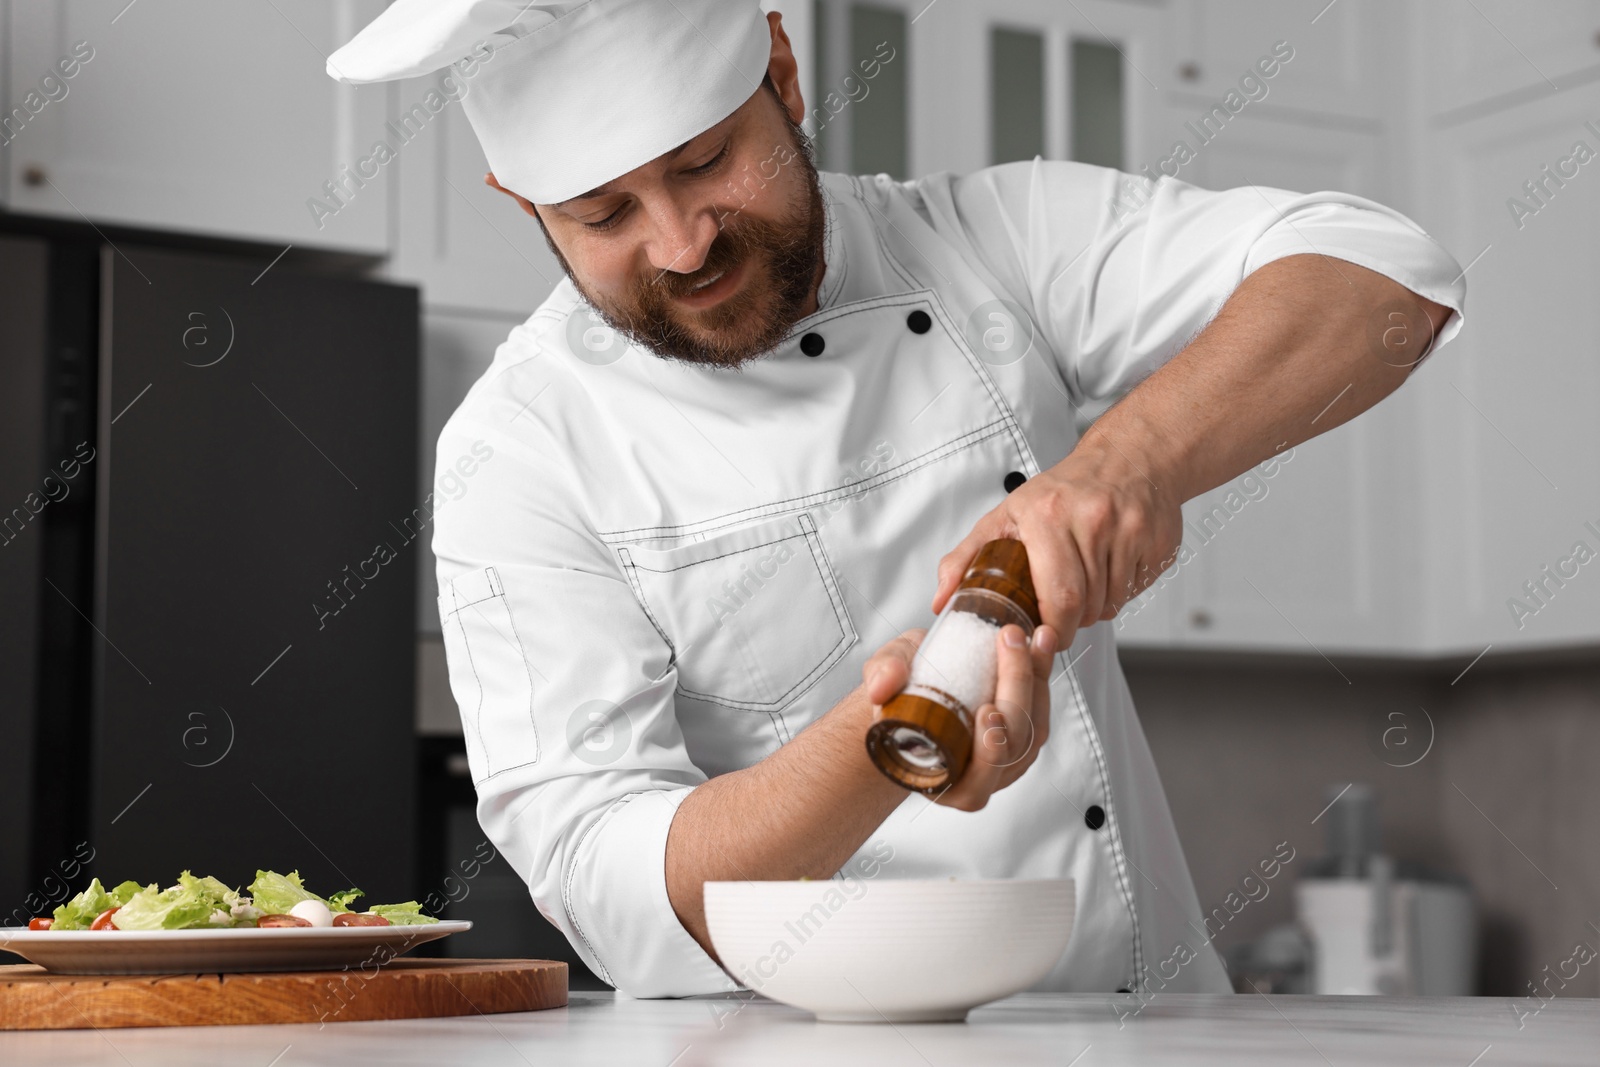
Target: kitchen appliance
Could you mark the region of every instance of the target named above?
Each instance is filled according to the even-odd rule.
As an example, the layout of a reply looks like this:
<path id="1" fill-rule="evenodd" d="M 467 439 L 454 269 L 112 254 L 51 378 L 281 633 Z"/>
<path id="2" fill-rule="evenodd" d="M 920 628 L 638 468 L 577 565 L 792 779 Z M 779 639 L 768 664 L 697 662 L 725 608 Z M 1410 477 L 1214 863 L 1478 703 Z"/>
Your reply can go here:
<path id="1" fill-rule="evenodd" d="M 244 884 L 258 868 L 301 871 L 312 885 L 361 887 L 378 900 L 417 896 L 414 863 L 414 615 L 419 504 L 417 459 L 418 305 L 416 289 L 359 278 L 347 264 L 277 248 L 181 244 L 179 239 L 0 216 L 0 521 L 0 736 L 6 740 L 0 798 L 0 926 L 24 925 L 82 888 L 90 876 L 161 883 L 187 868 Z"/>
<path id="2" fill-rule="evenodd" d="M 1298 917 L 1312 943 L 1311 992 L 1320 994 L 1471 995 L 1475 970 L 1476 936 L 1472 897 L 1466 885 L 1415 865 L 1399 863 L 1380 852 L 1377 805 L 1371 787 L 1358 782 L 1343 789 L 1325 813 L 1328 856 L 1310 864 L 1295 889 Z"/>

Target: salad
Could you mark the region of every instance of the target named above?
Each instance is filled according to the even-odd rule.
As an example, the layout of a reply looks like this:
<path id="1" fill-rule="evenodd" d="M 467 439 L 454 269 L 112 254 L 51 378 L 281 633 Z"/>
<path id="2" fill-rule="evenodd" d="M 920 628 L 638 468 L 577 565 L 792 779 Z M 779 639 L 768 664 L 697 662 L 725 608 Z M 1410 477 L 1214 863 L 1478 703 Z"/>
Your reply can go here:
<path id="1" fill-rule="evenodd" d="M 32 918 L 29 930 L 177 930 L 242 928 L 378 926 L 432 924 L 440 920 L 423 914 L 417 901 L 372 905 L 363 911 L 352 910 L 352 903 L 365 894 L 354 887 L 322 897 L 306 890 L 297 871 L 284 874 L 258 870 L 254 881 L 242 893 L 211 877 L 197 877 L 185 870 L 175 884 L 163 890 L 154 883 L 143 885 L 129 880 L 107 890 L 96 877 L 86 889 L 57 908 L 51 916 Z"/>

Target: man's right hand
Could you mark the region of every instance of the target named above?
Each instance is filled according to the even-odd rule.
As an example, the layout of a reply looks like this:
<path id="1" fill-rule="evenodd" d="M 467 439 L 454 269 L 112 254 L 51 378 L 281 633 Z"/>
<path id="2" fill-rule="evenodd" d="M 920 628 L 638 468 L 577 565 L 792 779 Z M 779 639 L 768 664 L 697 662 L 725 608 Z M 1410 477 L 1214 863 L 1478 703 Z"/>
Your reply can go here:
<path id="1" fill-rule="evenodd" d="M 1011 784 L 1030 767 L 1048 737 L 1050 714 L 1049 680 L 1055 651 L 1056 632 L 1047 624 L 1036 628 L 1030 644 L 1019 626 L 1005 625 L 996 637 L 998 675 L 996 701 L 977 710 L 972 755 L 966 771 L 954 785 L 931 797 L 936 803 L 971 812 L 984 808 L 992 794 Z M 879 707 L 903 689 L 909 679 L 911 662 L 928 630 L 922 627 L 905 632 L 881 647 L 863 666 L 863 692 L 874 707 Z"/>

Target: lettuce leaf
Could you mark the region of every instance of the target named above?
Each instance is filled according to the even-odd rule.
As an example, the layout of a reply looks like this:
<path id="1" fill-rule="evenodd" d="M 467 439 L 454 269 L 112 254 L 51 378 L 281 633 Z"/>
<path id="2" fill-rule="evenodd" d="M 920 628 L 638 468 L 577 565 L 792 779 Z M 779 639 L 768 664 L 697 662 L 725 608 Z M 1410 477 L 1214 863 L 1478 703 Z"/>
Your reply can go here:
<path id="1" fill-rule="evenodd" d="M 125 881 L 109 891 L 105 889 L 99 879 L 95 878 L 86 889 L 55 909 L 52 930 L 87 930 L 97 916 L 109 908 L 123 906 L 135 895 L 145 888 L 132 881 Z M 155 888 L 153 883 L 149 889 Z"/>
<path id="2" fill-rule="evenodd" d="M 329 901 L 306 890 L 297 871 L 284 875 L 275 872 L 258 870 L 255 879 L 247 889 L 253 905 L 264 914 L 287 914 L 297 904 L 306 900 L 317 900 L 329 906 L 330 910 L 349 910 L 345 909 L 335 909 Z"/>
<path id="3" fill-rule="evenodd" d="M 179 875 L 178 884 L 159 892 L 154 884 L 143 888 L 122 904 L 111 920 L 118 930 L 188 929 L 232 925 L 231 908 L 240 901 L 240 894 L 214 878 L 193 876 L 188 870 Z M 213 922 L 213 916 L 220 911 L 228 917 L 218 922 Z"/>
<path id="4" fill-rule="evenodd" d="M 306 889 L 297 870 L 287 874 L 258 870 L 245 895 L 212 877 L 201 877 L 184 870 L 175 885 L 163 890 L 153 883 L 145 886 L 129 880 L 108 891 L 97 878 L 84 891 L 55 909 L 53 930 L 86 930 L 104 910 L 117 907 L 112 923 L 119 930 L 169 930 L 253 925 L 261 914 L 285 914 L 303 900 L 319 900 L 335 912 L 350 912 L 353 901 L 365 895 L 354 887 L 323 898 Z M 368 911 L 386 918 L 392 925 L 423 925 L 440 921 L 423 913 L 417 901 L 373 905 Z"/>
<path id="5" fill-rule="evenodd" d="M 369 913 L 380 915 L 389 921 L 391 925 L 419 925 L 435 923 L 440 921 L 433 917 L 422 914 L 420 904 L 414 900 L 397 904 L 386 904 L 373 905 L 368 909 Z"/>
<path id="6" fill-rule="evenodd" d="M 328 895 L 327 901 L 331 910 L 336 913 L 343 912 L 348 912 L 352 910 L 348 905 L 356 899 L 366 894 L 357 888 L 352 888 Z"/>

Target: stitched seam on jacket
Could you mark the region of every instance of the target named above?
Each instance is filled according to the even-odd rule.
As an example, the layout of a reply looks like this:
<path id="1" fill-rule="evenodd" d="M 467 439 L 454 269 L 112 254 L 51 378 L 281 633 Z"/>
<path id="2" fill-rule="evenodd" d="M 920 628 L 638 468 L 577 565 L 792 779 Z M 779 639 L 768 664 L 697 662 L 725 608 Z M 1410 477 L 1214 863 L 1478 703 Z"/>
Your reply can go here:
<path id="1" fill-rule="evenodd" d="M 534 748 L 533 758 L 518 766 L 529 766 L 537 763 L 542 751 L 539 741 L 538 730 L 534 712 L 535 690 L 532 667 L 525 647 L 521 641 L 519 632 L 516 626 L 510 598 L 505 595 L 503 585 L 497 572 L 493 572 L 493 582 L 501 588 L 500 596 L 503 600 L 508 622 L 511 627 L 516 650 L 522 663 L 529 687 L 528 708 L 529 727 L 533 734 Z"/>
<path id="2" fill-rule="evenodd" d="M 503 773 L 532 765 L 537 762 L 538 754 L 537 734 L 535 734 L 535 759 L 504 767 L 489 774 L 480 781 L 487 781 Z M 514 647 L 516 654 L 522 661 L 526 675 L 529 681 L 530 693 L 529 713 L 532 720 L 532 681 L 531 674 L 527 674 L 528 666 L 526 655 L 518 637 Z M 486 602 L 481 600 L 466 606 L 473 608 L 493 630 L 493 624 L 483 614 L 480 604 Z M 484 749 L 486 764 L 489 760 L 489 744 L 480 727 L 480 739 Z M 511 621 L 509 602 L 507 600 L 505 607 L 509 621 Z M 504 594 L 500 593 L 495 599 L 504 600 Z M 502 640 L 506 639 L 496 631 L 496 635 Z M 512 622 L 513 633 L 515 636 L 515 626 Z M 465 634 L 464 625 L 462 629 Z"/>
<path id="3" fill-rule="evenodd" d="M 503 591 L 492 596 L 461 603 L 452 608 L 451 615 L 455 620 L 461 635 L 462 645 L 466 653 L 479 689 L 478 714 L 475 724 L 480 745 L 484 754 L 485 770 L 491 765 L 490 747 L 481 726 L 483 705 L 486 698 L 486 690 L 481 681 L 464 624 L 461 620 L 461 612 L 468 607 L 474 608 L 485 601 L 504 597 Z M 535 745 L 535 759 L 501 768 L 473 781 L 475 786 L 486 782 L 503 773 L 532 765 L 538 761 L 538 734 L 533 719 L 533 686 L 531 674 L 527 674 L 530 688 L 529 714 L 530 724 L 534 729 Z M 516 649 L 527 673 L 529 666 L 511 615 L 509 601 L 505 601 L 506 612 L 516 638 Z M 457 599 L 455 583 L 452 579 L 450 586 L 452 601 Z M 499 581 L 497 572 L 490 582 L 492 586 Z M 492 571 L 492 567 L 484 570 Z M 483 615 L 480 607 L 479 614 Z"/>
<path id="4" fill-rule="evenodd" d="M 977 360 L 966 344 L 952 332 L 945 321 L 943 326 L 950 341 L 965 357 L 971 369 L 983 384 L 1012 434 L 1013 440 L 1026 462 L 1034 468 L 1029 474 L 1039 473 L 1038 463 L 1009 403 L 987 372 L 981 360 Z M 910 271 L 889 248 L 881 229 L 874 225 L 873 231 L 883 256 L 916 290 L 926 290 L 931 294 L 930 301 L 944 317 L 944 303 L 935 290 L 928 289 L 921 280 L 910 277 Z M 959 249 L 925 222 L 920 222 L 929 237 L 947 247 L 972 276 L 990 292 L 1010 294 L 1004 287 L 995 285 L 966 263 Z M 910 237 L 895 227 L 912 249 L 932 266 L 928 256 Z M 885 220 L 894 225 L 887 212 L 879 210 Z M 865 202 L 858 185 L 857 196 Z M 1034 323 L 1029 326 L 1038 332 Z"/>
<path id="5" fill-rule="evenodd" d="M 712 534 L 750 519 L 757 519 L 795 509 L 789 506 L 809 507 L 864 494 L 973 446 L 1008 429 L 1003 419 L 997 419 L 896 466 L 845 487 L 789 498 L 691 523 L 668 526 L 646 527 L 596 533 L 602 541 L 618 545 L 625 540 L 643 540 L 658 537 L 682 536 L 683 532 L 707 523 L 719 524 L 695 532 Z"/>
<path id="6" fill-rule="evenodd" d="M 889 264 L 913 290 L 924 288 L 922 283 L 911 275 L 895 257 L 889 254 L 879 226 L 875 222 L 871 228 L 880 250 Z M 899 232 L 898 228 L 883 208 L 876 208 L 867 201 L 860 177 L 852 176 L 852 191 L 870 220 L 874 211 Z M 902 234 L 910 244 L 910 237 Z"/>
<path id="7" fill-rule="evenodd" d="M 1075 670 L 1069 663 L 1066 671 L 1091 742 L 1091 746 L 1104 788 L 1104 805 L 1107 810 L 1107 824 L 1111 832 L 1111 843 L 1118 883 L 1128 908 L 1132 927 L 1132 950 L 1133 978 L 1130 988 L 1137 990 L 1143 978 L 1141 933 L 1137 906 L 1126 868 L 1128 861 L 1121 842 L 1120 825 L 1113 796 L 1110 775 L 1098 729 L 1088 709 L 1088 702 L 1079 684 Z"/>
<path id="8" fill-rule="evenodd" d="M 616 984 L 612 979 L 604 962 L 599 956 L 577 919 L 571 900 L 571 890 L 578 858 L 581 854 L 583 845 L 590 833 L 615 811 L 617 801 L 612 806 L 591 821 L 580 836 L 568 865 L 562 891 L 563 905 L 574 930 L 578 933 L 601 972 L 600 977 L 615 988 Z M 628 802 L 639 793 L 624 794 L 620 802 Z"/>
<path id="9" fill-rule="evenodd" d="M 812 529 L 800 535 L 805 537 L 812 560 L 841 632 L 840 640 L 825 653 L 821 661 L 774 700 L 765 702 L 743 701 L 692 690 L 680 684 L 679 689 L 692 698 L 740 710 L 775 712 L 796 700 L 819 681 L 853 643 L 854 629 L 835 587 L 830 580 L 830 566 L 825 568 L 820 549 L 820 540 L 812 541 L 815 534 L 814 523 Z M 801 516 L 802 526 L 808 525 L 809 516 Z"/>
<path id="10" fill-rule="evenodd" d="M 484 754 L 484 763 L 486 772 L 490 765 L 488 747 L 484 740 L 481 722 L 485 690 L 476 667 L 475 658 L 460 615 L 461 605 L 456 605 L 450 613 L 460 634 L 462 644 L 478 690 L 478 701 L 473 726 L 479 746 Z M 459 599 L 453 579 L 449 585 L 453 603 Z M 482 780 L 475 779 L 475 785 L 480 781 L 485 781 L 493 775 L 486 774 Z M 443 624 L 448 625 L 448 620 Z"/>
<path id="11" fill-rule="evenodd" d="M 670 657 L 669 666 L 677 663 L 678 653 L 671 639 L 655 617 L 643 593 L 642 584 L 638 580 L 629 550 L 622 547 L 619 551 L 630 587 L 647 618 L 669 649 Z"/>
<path id="12" fill-rule="evenodd" d="M 741 553 L 763 548 L 789 540 L 806 537 L 803 532 L 790 534 L 768 541 L 753 545 L 732 549 L 714 556 L 709 556 L 702 560 L 695 560 L 672 567 L 662 568 L 649 567 L 643 564 L 631 564 L 640 569 L 656 573 L 666 574 Z"/>
<path id="13" fill-rule="evenodd" d="M 840 275 L 831 295 L 832 299 L 836 300 L 845 290 L 850 264 L 850 258 L 845 247 L 845 237 L 843 232 L 838 232 L 841 268 Z M 831 231 L 838 228 L 838 218 L 828 216 L 827 221 Z M 829 196 L 833 195 L 830 189 Z"/>

